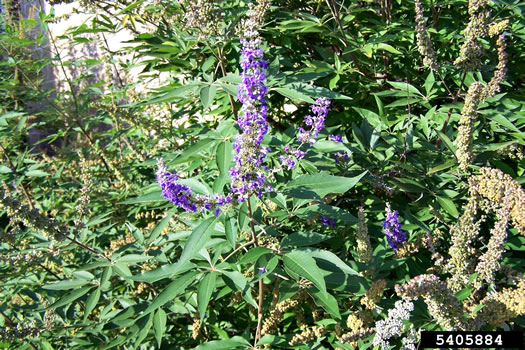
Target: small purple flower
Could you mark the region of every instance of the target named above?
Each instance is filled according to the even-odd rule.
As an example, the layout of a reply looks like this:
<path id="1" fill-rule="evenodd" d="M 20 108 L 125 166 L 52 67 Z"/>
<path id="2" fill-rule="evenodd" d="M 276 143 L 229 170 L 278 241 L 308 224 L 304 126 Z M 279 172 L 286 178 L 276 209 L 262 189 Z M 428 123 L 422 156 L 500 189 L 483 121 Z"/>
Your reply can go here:
<path id="1" fill-rule="evenodd" d="M 337 164 L 340 162 L 344 163 L 349 161 L 350 159 L 349 155 L 345 152 L 336 152 L 334 155 L 336 165 Z"/>
<path id="2" fill-rule="evenodd" d="M 330 135 L 329 138 L 331 141 L 338 142 L 342 143 L 343 142 L 342 137 L 342 136 L 338 134 L 333 134 L 335 135 Z"/>
<path id="3" fill-rule="evenodd" d="M 298 147 L 292 147 L 287 144 L 284 148 L 284 152 L 288 155 L 280 157 L 282 164 L 286 166 L 289 171 L 295 167 L 296 163 L 293 157 L 300 159 L 304 159 L 306 152 L 300 149 L 303 144 L 309 144 L 311 147 L 315 143 L 319 133 L 324 127 L 325 118 L 328 112 L 328 108 L 331 101 L 323 97 L 316 100 L 315 104 L 310 107 L 314 115 L 306 115 L 304 121 L 304 125 L 309 126 L 308 130 L 302 127 L 303 126 L 298 127 L 297 139 L 300 144 Z"/>
<path id="4" fill-rule="evenodd" d="M 337 221 L 334 219 L 329 217 L 321 216 L 321 224 L 334 228 L 336 227 Z"/>
<path id="5" fill-rule="evenodd" d="M 261 274 L 263 274 L 267 272 L 267 271 L 266 267 L 259 267 L 258 269 Z"/>
<path id="6" fill-rule="evenodd" d="M 392 249 L 397 252 L 401 244 L 406 241 L 406 233 L 401 230 L 401 226 L 399 222 L 399 215 L 397 210 L 392 211 L 389 203 L 387 203 L 385 220 L 383 224 L 384 233 L 385 233 L 388 243 Z"/>
<path id="7" fill-rule="evenodd" d="M 325 124 L 325 118 L 328 113 L 330 104 L 330 100 L 326 98 L 322 97 L 316 100 L 314 105 L 311 106 L 311 110 L 313 115 L 307 115 L 305 118 L 305 124 L 310 127 L 308 131 L 302 127 L 298 127 L 298 140 L 301 144 L 308 143 L 312 146 L 315 142 L 318 136 L 320 131 L 324 128 Z"/>

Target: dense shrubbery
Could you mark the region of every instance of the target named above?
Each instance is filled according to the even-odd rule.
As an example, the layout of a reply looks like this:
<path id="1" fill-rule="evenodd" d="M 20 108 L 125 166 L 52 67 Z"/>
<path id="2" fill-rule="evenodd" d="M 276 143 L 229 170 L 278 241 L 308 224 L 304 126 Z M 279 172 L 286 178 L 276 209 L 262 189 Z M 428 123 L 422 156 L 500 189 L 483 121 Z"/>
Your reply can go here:
<path id="1" fill-rule="evenodd" d="M 525 207 L 523 146 L 525 133 L 524 66 L 525 23 L 520 0 L 380 1 L 260 1 L 250 5 L 241 1 L 80 1 L 80 11 L 93 14 L 91 20 L 72 29 L 61 38 L 49 38 L 49 56 L 35 55 L 34 45 L 46 42 L 33 31 L 59 19 L 40 13 L 40 21 L 22 20 L 5 4 L 0 35 L 0 143 L 1 147 L 0 346 L 19 349 L 195 348 L 200 349 L 266 348 L 415 349 L 421 330 L 522 330 L 525 323 L 524 294 Z M 66 62 L 59 49 L 59 42 L 96 45 L 104 55 Z M 51 65 L 66 75 L 61 85 L 52 90 L 37 79 Z M 127 29 L 134 35 L 128 47 L 115 52 L 105 36 Z M 153 89 L 147 82 L 165 76 L 162 86 Z M 106 72 L 93 80 L 93 70 Z M 127 73 L 140 66 L 138 77 Z"/>

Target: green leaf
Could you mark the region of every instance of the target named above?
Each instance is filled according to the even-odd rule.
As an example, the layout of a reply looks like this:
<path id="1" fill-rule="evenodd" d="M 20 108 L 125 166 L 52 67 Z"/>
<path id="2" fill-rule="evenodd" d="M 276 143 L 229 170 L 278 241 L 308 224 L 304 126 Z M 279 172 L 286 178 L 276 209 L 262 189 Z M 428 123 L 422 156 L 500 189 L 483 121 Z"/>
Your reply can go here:
<path id="1" fill-rule="evenodd" d="M 153 321 L 153 324 L 155 336 L 159 349 L 161 346 L 162 338 L 165 332 L 166 328 L 166 323 L 167 319 L 166 312 L 161 308 L 159 308 L 155 314 Z"/>
<path id="2" fill-rule="evenodd" d="M 446 210 L 449 214 L 456 218 L 459 216 L 458 210 L 457 209 L 455 205 L 451 199 L 439 196 L 436 196 L 437 199 L 441 207 Z"/>
<path id="3" fill-rule="evenodd" d="M 231 165 L 232 160 L 233 150 L 232 144 L 230 140 L 226 140 L 220 144 L 217 149 L 216 158 L 217 165 L 221 174 L 229 174 L 229 169 Z"/>
<path id="4" fill-rule="evenodd" d="M 235 248 L 236 244 L 237 232 L 237 228 L 234 224 L 234 219 L 230 218 L 232 217 L 227 216 L 226 218 L 225 216 L 225 225 L 224 223 L 226 237 L 232 248 Z"/>
<path id="5" fill-rule="evenodd" d="M 113 261 L 120 263 L 132 264 L 146 261 L 151 259 L 154 257 L 135 254 L 129 254 L 117 258 Z"/>
<path id="6" fill-rule="evenodd" d="M 333 317 L 338 320 L 342 319 L 341 318 L 337 300 L 334 296 L 328 293 L 323 293 L 318 290 L 314 288 L 309 288 L 307 291 L 309 295 L 311 295 L 315 303 L 320 306 L 324 309 Z"/>
<path id="7" fill-rule="evenodd" d="M 92 310 L 94 309 L 100 298 L 101 293 L 101 289 L 102 288 L 98 287 L 88 296 L 85 306 L 84 312 L 84 316 L 83 321 L 87 320 L 88 317 Z"/>
<path id="8" fill-rule="evenodd" d="M 504 116 L 500 114 L 493 114 L 495 115 L 491 115 L 490 119 L 495 122 L 499 124 L 509 130 L 511 130 L 514 132 L 520 133 L 520 130 L 511 122 Z"/>
<path id="9" fill-rule="evenodd" d="M 167 278 L 186 271 L 193 269 L 195 266 L 195 264 L 188 262 L 183 263 L 179 263 L 163 265 L 156 269 L 147 271 L 137 276 L 135 276 L 129 278 L 135 281 L 141 281 L 151 283 L 153 283 L 162 279 Z"/>
<path id="10" fill-rule="evenodd" d="M 226 350 L 235 349 L 240 347 L 247 348 L 251 347 L 251 344 L 245 339 L 239 336 L 235 336 L 230 339 L 224 340 L 211 341 L 206 343 L 201 344 L 193 349 L 196 350 Z"/>
<path id="11" fill-rule="evenodd" d="M 289 235 L 284 238 L 281 242 L 281 249 L 288 247 L 293 247 L 293 246 L 297 247 L 314 245 L 318 243 L 322 242 L 331 238 L 330 236 L 321 234 L 314 232 L 297 232 Z"/>
<path id="12" fill-rule="evenodd" d="M 183 251 L 179 260 L 177 264 L 182 264 L 188 261 L 194 257 L 199 250 L 203 248 L 211 236 L 211 235 L 214 230 L 217 220 L 218 219 L 214 217 L 210 217 L 199 224 L 191 234 L 184 247 Z"/>
<path id="13" fill-rule="evenodd" d="M 349 213 L 345 210 L 337 207 L 324 204 L 315 204 L 302 208 L 298 209 L 295 213 L 299 216 L 305 218 L 311 218 L 313 214 L 317 214 L 328 217 L 333 218 L 348 224 L 358 222 L 357 218 Z"/>
<path id="14" fill-rule="evenodd" d="M 50 175 L 50 174 L 41 170 L 30 170 L 25 173 L 26 176 L 31 177 L 44 177 Z"/>
<path id="15" fill-rule="evenodd" d="M 443 141 L 446 146 L 452 153 L 455 158 L 456 156 L 456 149 L 452 142 L 448 137 L 448 136 L 440 131 L 438 131 L 438 134 Z"/>
<path id="16" fill-rule="evenodd" d="M 413 86 L 407 83 L 403 82 L 394 82 L 388 81 L 388 84 L 401 91 L 419 95 L 422 96 L 423 96 L 419 90 Z"/>
<path id="17" fill-rule="evenodd" d="M 136 323 L 136 327 L 137 327 L 139 331 L 136 340 L 134 341 L 136 345 L 138 345 L 142 343 L 142 342 L 147 336 L 152 326 L 153 320 L 153 318 L 151 314 L 148 315 L 143 317 L 139 319 Z"/>
<path id="18" fill-rule="evenodd" d="M 282 87 L 280 87 L 275 89 L 278 93 L 288 98 L 293 102 L 297 103 L 306 102 L 311 104 L 315 103 L 314 99 L 307 95 L 294 89 L 290 88 Z"/>
<path id="19" fill-rule="evenodd" d="M 435 78 L 432 69 L 425 80 L 424 85 L 424 86 L 426 93 L 427 97 L 428 97 L 433 87 L 435 82 Z"/>
<path id="20" fill-rule="evenodd" d="M 453 160 L 448 160 L 448 161 L 433 168 L 428 171 L 427 174 L 428 175 L 444 170 L 449 168 L 455 165 L 457 161 Z"/>
<path id="21" fill-rule="evenodd" d="M 62 306 L 70 304 L 84 295 L 93 287 L 90 286 L 88 287 L 84 287 L 80 289 L 75 290 L 67 294 L 49 306 L 44 309 L 45 310 L 55 309 Z"/>
<path id="22" fill-rule="evenodd" d="M 207 307 L 212 294 L 215 288 L 217 272 L 211 271 L 212 272 L 206 273 L 204 277 L 199 284 L 197 295 L 197 302 L 198 308 L 200 315 L 202 321 L 206 312 Z"/>
<path id="23" fill-rule="evenodd" d="M 315 141 L 313 148 L 318 151 L 325 152 L 332 152 L 343 151 L 350 152 L 350 151 L 344 144 L 340 142 L 336 142 L 328 140 L 320 140 L 316 142 Z"/>
<path id="24" fill-rule="evenodd" d="M 176 163 L 179 163 L 187 161 L 188 159 L 202 151 L 202 150 L 209 149 L 213 146 L 216 141 L 213 139 L 209 138 L 205 138 L 198 141 L 196 143 L 189 147 L 184 151 L 182 153 L 176 160 Z"/>
<path id="25" fill-rule="evenodd" d="M 165 217 L 161 220 L 153 230 L 151 234 L 146 241 L 146 245 L 150 245 L 152 243 L 160 236 L 162 232 L 169 224 L 171 219 L 175 213 L 177 209 L 173 208 L 169 210 Z"/>
<path id="26" fill-rule="evenodd" d="M 311 196 L 312 192 L 322 198 L 330 193 L 344 193 L 356 185 L 359 181 L 367 172 L 367 170 L 359 175 L 351 178 L 331 175 L 327 173 L 322 173 L 310 175 L 303 175 L 287 184 L 287 188 L 290 192 L 290 195 L 299 198 L 312 198 Z"/>
<path id="27" fill-rule="evenodd" d="M 165 197 L 162 196 L 162 192 L 159 190 L 160 191 L 155 191 L 142 195 L 138 197 L 134 198 L 121 202 L 118 203 L 120 204 L 133 204 L 146 203 L 162 201 L 167 201 Z"/>
<path id="28" fill-rule="evenodd" d="M 13 171 L 10 168 L 4 165 L 0 165 L 0 174 L 12 173 L 11 172 Z"/>
<path id="29" fill-rule="evenodd" d="M 246 264 L 251 263 L 257 260 L 260 256 L 271 253 L 272 251 L 271 249 L 264 247 L 255 247 L 248 250 L 248 251 L 240 260 L 241 265 L 242 264 Z"/>
<path id="30" fill-rule="evenodd" d="M 456 298 L 460 301 L 462 301 L 468 298 L 471 294 L 473 290 L 473 288 L 466 288 L 459 291 L 455 294 Z"/>
<path id="31" fill-rule="evenodd" d="M 77 288 L 82 286 L 88 283 L 90 283 L 90 281 L 83 279 L 74 279 L 76 280 L 59 281 L 61 282 L 46 285 L 42 287 L 43 289 L 50 290 L 64 290 Z"/>
<path id="32" fill-rule="evenodd" d="M 475 315 L 483 308 L 485 307 L 485 304 L 480 304 L 478 305 L 473 309 L 472 314 Z"/>
<path id="33" fill-rule="evenodd" d="M 215 98 L 217 87 L 214 85 L 207 85 L 209 86 L 204 86 L 200 91 L 200 96 L 201 102 L 204 108 L 204 109 L 208 109 L 211 104 Z"/>
<path id="34" fill-rule="evenodd" d="M 242 291 L 246 288 L 247 282 L 247 281 L 244 275 L 237 271 L 222 271 L 223 275 L 227 278 L 224 278 L 225 283 L 233 290 L 238 290 Z"/>
<path id="35" fill-rule="evenodd" d="M 143 313 L 144 316 L 154 311 L 175 298 L 183 291 L 184 291 L 187 285 L 192 282 L 194 278 L 199 272 L 190 272 L 176 279 L 169 284 L 152 302 L 146 309 Z"/>
<path id="36" fill-rule="evenodd" d="M 288 253 L 283 256 L 283 262 L 286 268 L 290 270 L 294 273 L 309 280 L 322 292 L 326 294 L 326 287 L 324 279 L 321 271 L 318 267 L 312 255 L 307 252 L 299 250 L 295 250 Z"/>

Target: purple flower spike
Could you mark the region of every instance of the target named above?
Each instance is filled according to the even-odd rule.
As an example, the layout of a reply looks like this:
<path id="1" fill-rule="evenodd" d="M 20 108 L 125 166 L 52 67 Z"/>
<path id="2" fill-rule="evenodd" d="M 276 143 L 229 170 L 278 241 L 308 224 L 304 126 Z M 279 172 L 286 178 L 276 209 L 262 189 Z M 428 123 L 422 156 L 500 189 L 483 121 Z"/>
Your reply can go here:
<path id="1" fill-rule="evenodd" d="M 266 98 L 267 88 L 264 84 L 266 80 L 266 71 L 268 64 L 264 57 L 263 49 L 259 48 L 261 40 L 257 31 L 257 21 L 250 19 L 245 23 L 251 27 L 244 31 L 246 38 L 241 39 L 242 48 L 241 53 L 241 83 L 238 88 L 238 98 L 242 105 L 237 123 L 242 132 L 237 135 L 233 146 L 236 153 L 233 158 L 235 162 L 235 166 L 230 171 L 232 181 L 231 190 L 240 202 L 245 201 L 252 193 L 260 197 L 266 188 L 265 183 L 265 174 L 261 171 L 266 156 L 269 151 L 267 147 L 261 146 L 264 136 L 268 133 L 267 114 L 268 107 Z"/>
<path id="2" fill-rule="evenodd" d="M 399 222 L 399 215 L 396 210 L 392 211 L 389 203 L 387 203 L 385 220 L 383 224 L 383 228 L 389 245 L 396 253 L 402 243 L 406 241 L 406 233 L 401 230 L 401 226 Z"/>
<path id="3" fill-rule="evenodd" d="M 334 219 L 329 217 L 321 216 L 321 224 L 334 228 L 336 227 L 337 221 Z"/>

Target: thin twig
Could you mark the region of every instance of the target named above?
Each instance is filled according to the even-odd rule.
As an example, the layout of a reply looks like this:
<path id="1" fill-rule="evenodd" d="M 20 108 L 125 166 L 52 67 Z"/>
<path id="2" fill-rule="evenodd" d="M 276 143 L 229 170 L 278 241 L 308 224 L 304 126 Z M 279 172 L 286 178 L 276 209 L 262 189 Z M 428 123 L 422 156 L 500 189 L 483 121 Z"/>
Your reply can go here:
<path id="1" fill-rule="evenodd" d="M 69 237 L 65 237 L 73 243 L 95 254 L 98 256 L 107 260 L 111 263 L 113 262 L 111 258 L 108 257 L 103 254 L 98 252 L 92 248 L 78 241 L 74 238 Z"/>
<path id="2" fill-rule="evenodd" d="M 461 94 L 465 78 L 466 78 L 466 72 L 464 72 L 462 77 L 458 91 L 453 97 L 453 101 L 451 102 L 456 102 L 460 95 Z M 452 112 L 452 108 L 450 108 L 447 114 L 445 121 L 441 130 L 441 133 L 444 133 L 449 122 Z M 441 144 L 441 138 L 437 138 L 439 139 L 436 142 L 436 147 L 439 147 Z"/>
<path id="3" fill-rule="evenodd" d="M 263 308 L 264 292 L 263 279 L 261 278 L 258 284 L 259 284 L 258 288 L 259 290 L 258 301 L 257 324 L 256 333 L 254 341 L 254 346 L 256 349 L 256 345 L 259 340 L 261 336 L 262 323 L 263 313 Z M 250 220 L 250 224 L 252 232 L 252 236 L 254 241 L 255 246 L 258 247 L 259 245 L 255 231 L 254 221 Z M 249 213 L 249 217 L 253 219 L 253 212 L 251 206 L 249 197 L 247 201 Z"/>
<path id="4" fill-rule="evenodd" d="M 232 256 L 239 251 L 250 245 L 254 243 L 254 241 L 252 240 L 242 245 L 235 249 L 229 254 L 224 258 L 221 258 L 221 261 L 225 262 L 226 261 Z"/>
<path id="5" fill-rule="evenodd" d="M 14 327 L 16 326 L 14 322 L 2 311 L 0 309 L 0 313 L 4 318 L 10 327 Z"/>

